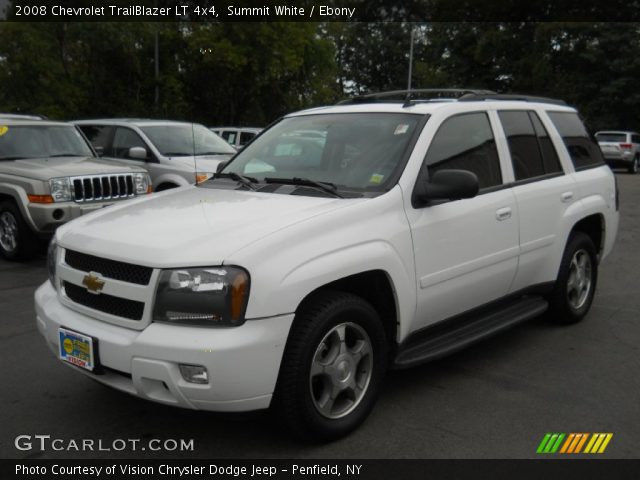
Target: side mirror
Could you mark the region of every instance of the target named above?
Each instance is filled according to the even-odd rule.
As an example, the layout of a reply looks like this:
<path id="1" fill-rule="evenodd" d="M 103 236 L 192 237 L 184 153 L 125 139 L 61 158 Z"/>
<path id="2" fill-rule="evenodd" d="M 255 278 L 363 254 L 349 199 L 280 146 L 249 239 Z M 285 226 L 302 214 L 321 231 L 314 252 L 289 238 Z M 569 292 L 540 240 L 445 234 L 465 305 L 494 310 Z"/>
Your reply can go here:
<path id="1" fill-rule="evenodd" d="M 216 173 L 217 173 L 221 172 L 228 163 L 228 161 L 223 161 L 219 162 L 216 168 Z"/>
<path id="2" fill-rule="evenodd" d="M 147 151 L 145 148 L 141 147 L 131 147 L 128 151 L 128 158 L 144 160 L 148 159 L 147 158 Z"/>
<path id="3" fill-rule="evenodd" d="M 424 204 L 431 200 L 455 200 L 475 197 L 479 190 L 479 185 L 477 177 L 473 172 L 466 170 L 444 170 L 437 171 L 426 181 L 420 182 L 417 186 L 414 196 L 420 203 Z"/>
<path id="4" fill-rule="evenodd" d="M 104 154 L 104 147 L 102 146 L 95 146 L 94 149 L 98 157 L 102 157 Z"/>

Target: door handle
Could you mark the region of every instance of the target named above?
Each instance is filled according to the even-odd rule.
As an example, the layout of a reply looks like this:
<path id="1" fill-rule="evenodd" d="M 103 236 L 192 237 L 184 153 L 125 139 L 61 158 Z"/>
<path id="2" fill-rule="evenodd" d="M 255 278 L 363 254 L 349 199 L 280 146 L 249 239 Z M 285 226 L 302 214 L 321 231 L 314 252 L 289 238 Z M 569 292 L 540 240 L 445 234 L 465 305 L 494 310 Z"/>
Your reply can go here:
<path id="1" fill-rule="evenodd" d="M 502 221 L 510 218 L 512 213 L 512 209 L 509 207 L 505 207 L 498 209 L 496 212 L 496 218 L 498 221 Z"/>
<path id="2" fill-rule="evenodd" d="M 568 202 L 573 199 L 573 198 L 574 195 L 572 191 L 568 191 L 561 194 L 561 198 L 562 202 Z"/>

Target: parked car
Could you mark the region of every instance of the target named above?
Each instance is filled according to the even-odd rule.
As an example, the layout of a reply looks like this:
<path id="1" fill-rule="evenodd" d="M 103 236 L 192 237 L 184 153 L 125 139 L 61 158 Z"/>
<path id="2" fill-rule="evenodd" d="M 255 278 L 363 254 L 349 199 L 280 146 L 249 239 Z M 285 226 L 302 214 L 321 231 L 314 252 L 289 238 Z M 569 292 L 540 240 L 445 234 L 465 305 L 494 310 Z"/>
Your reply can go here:
<path id="1" fill-rule="evenodd" d="M 626 168 L 630 174 L 637 174 L 640 164 L 640 134 L 629 131 L 600 131 L 595 134 L 596 138 L 604 156 L 605 162 L 612 168 Z"/>
<path id="2" fill-rule="evenodd" d="M 468 92 L 458 99 L 395 102 L 381 95 L 361 98 L 351 103 L 288 114 L 235 156 L 214 178 L 202 184 L 110 209 L 60 228 L 50 250 L 50 279 L 35 292 L 37 326 L 53 353 L 64 363 L 102 383 L 144 399 L 191 409 L 241 411 L 274 407 L 288 427 L 300 436 L 326 440 L 347 434 L 361 423 L 373 408 L 387 368 L 405 368 L 438 358 L 544 312 L 558 324 L 580 322 L 590 310 L 598 276 L 598 265 L 613 249 L 619 220 L 616 180 L 574 109 L 559 101 Z M 310 162 L 290 139 L 315 139 L 323 155 Z"/>
<path id="3" fill-rule="evenodd" d="M 189 123 L 159 120 L 129 119 L 103 119 L 75 121 L 103 158 L 113 160 L 133 166 L 145 168 L 149 173 L 156 191 L 160 191 L 204 181 L 212 176 L 220 162 L 228 160 L 237 152 L 218 136 L 202 125 Z"/>
<path id="4" fill-rule="evenodd" d="M 221 137 L 238 150 L 243 148 L 256 136 L 263 130 L 261 128 L 253 127 L 211 127 L 210 129 Z"/>
<path id="5" fill-rule="evenodd" d="M 0 255 L 9 260 L 30 258 L 36 254 L 41 240 L 50 238 L 57 227 L 72 219 L 115 203 L 149 193 L 151 189 L 150 176 L 142 169 L 99 160 L 82 134 L 71 124 L 41 120 L 11 120 L 4 118 L 0 120 Z"/>

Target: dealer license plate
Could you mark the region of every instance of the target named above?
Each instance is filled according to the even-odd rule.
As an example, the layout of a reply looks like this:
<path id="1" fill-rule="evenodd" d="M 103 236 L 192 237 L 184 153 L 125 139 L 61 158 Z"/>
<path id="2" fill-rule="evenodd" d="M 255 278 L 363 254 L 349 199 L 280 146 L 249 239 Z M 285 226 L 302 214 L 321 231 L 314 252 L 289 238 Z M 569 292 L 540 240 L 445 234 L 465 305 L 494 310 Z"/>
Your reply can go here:
<path id="1" fill-rule="evenodd" d="M 63 328 L 59 328 L 59 358 L 63 361 L 87 370 L 93 371 L 95 366 L 94 349 L 94 342 L 92 338 L 74 331 L 68 330 Z"/>

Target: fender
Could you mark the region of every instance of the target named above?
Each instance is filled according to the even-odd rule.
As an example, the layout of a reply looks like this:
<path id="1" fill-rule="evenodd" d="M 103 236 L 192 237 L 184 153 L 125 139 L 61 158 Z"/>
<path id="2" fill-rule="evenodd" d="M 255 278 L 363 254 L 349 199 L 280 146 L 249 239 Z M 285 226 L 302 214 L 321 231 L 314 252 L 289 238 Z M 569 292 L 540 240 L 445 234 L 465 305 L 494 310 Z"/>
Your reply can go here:
<path id="1" fill-rule="evenodd" d="M 230 255 L 223 263 L 242 266 L 250 272 L 251 282 L 247 318 L 261 318 L 295 312 L 302 300 L 316 289 L 351 275 L 377 270 L 385 272 L 392 286 L 398 317 L 398 340 L 404 338 L 415 314 L 417 293 L 412 242 L 408 222 L 402 208 L 401 189 L 397 188 L 384 195 L 356 203 L 326 215 L 320 215 L 273 233 Z"/>
<path id="2" fill-rule="evenodd" d="M 16 185 L 4 183 L 0 183 L 0 194 L 8 196 L 14 199 L 24 220 L 30 228 L 34 231 L 38 230 L 27 207 L 29 200 L 26 191 L 21 187 Z"/>

